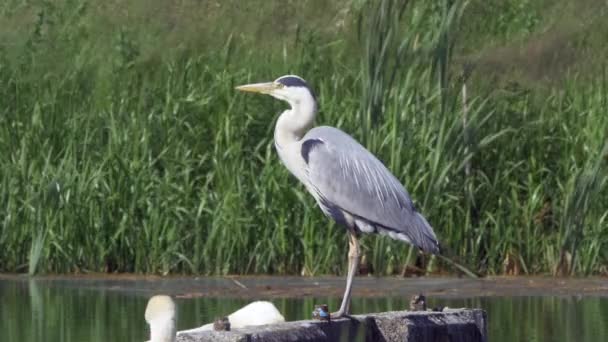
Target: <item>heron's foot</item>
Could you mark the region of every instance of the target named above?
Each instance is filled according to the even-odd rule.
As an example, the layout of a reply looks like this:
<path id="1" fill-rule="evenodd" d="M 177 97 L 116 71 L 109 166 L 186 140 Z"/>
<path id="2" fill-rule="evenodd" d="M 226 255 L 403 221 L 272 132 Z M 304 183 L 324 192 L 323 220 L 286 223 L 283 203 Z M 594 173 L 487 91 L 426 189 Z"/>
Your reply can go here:
<path id="1" fill-rule="evenodd" d="M 331 313 L 330 315 L 332 319 L 342 318 L 344 317 L 348 317 L 349 315 L 349 313 L 348 313 L 343 310 L 339 310 L 339 311 Z"/>

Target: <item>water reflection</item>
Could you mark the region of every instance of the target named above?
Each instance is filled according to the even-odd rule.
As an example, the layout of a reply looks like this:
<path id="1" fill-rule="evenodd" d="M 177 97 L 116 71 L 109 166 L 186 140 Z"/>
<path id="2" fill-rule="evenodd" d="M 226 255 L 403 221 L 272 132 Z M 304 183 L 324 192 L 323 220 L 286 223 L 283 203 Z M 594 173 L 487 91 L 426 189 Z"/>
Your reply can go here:
<path id="1" fill-rule="evenodd" d="M 149 333 L 143 316 L 150 293 L 115 291 L 110 288 L 98 289 L 54 286 L 34 281 L 22 281 L 0 280 L 0 341 L 69 341 L 146 341 Z M 429 307 L 443 306 L 456 307 L 480 307 L 487 311 L 489 318 L 488 330 L 492 341 L 593 341 L 608 340 L 608 298 L 604 297 L 487 297 L 454 299 L 428 298 Z M 229 314 L 252 300 L 229 298 L 195 298 L 183 299 L 177 298 L 179 330 L 191 328 L 213 321 L 217 316 Z M 339 298 L 323 297 L 319 298 L 293 299 L 271 299 L 287 320 L 309 319 L 315 304 L 326 303 L 335 308 L 339 306 Z M 353 313 L 401 310 L 409 306 L 406 298 L 355 298 L 353 300 Z"/>

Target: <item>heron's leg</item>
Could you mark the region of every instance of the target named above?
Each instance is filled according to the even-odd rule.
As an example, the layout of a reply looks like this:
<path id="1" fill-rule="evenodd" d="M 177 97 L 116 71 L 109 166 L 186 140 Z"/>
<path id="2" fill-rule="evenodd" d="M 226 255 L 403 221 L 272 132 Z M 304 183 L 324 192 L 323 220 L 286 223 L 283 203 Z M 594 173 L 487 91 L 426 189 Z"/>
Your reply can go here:
<path id="1" fill-rule="evenodd" d="M 346 286 L 345 292 L 342 301 L 339 311 L 331 314 L 332 317 L 337 318 L 346 315 L 350 313 L 351 296 L 351 292 L 353 279 L 356 273 L 359 263 L 360 252 L 359 247 L 359 243 L 357 238 L 355 232 L 349 229 L 348 231 L 349 237 L 349 254 L 348 256 L 349 262 Z"/>

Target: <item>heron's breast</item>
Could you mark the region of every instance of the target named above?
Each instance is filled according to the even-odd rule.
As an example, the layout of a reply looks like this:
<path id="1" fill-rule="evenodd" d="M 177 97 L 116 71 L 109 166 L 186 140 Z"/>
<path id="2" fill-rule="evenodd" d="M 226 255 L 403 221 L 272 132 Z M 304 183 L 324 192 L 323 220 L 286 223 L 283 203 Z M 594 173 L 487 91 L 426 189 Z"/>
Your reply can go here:
<path id="1" fill-rule="evenodd" d="M 298 142 L 294 142 L 282 146 L 275 143 L 275 146 L 278 154 L 281 161 L 290 172 L 304 184 L 308 186 L 308 178 L 306 173 L 306 169 L 307 165 L 302 156 L 300 152 L 301 144 Z"/>

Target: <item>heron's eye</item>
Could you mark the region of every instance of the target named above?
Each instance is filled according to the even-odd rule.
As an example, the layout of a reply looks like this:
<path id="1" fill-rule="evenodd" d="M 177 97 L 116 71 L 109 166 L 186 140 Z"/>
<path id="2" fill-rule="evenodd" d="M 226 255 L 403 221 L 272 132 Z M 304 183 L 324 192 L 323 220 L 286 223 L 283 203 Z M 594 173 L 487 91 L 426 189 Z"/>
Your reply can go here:
<path id="1" fill-rule="evenodd" d="M 276 87 L 279 89 L 281 89 L 285 87 L 285 85 L 281 83 L 276 83 Z"/>

